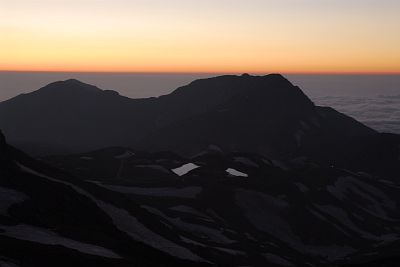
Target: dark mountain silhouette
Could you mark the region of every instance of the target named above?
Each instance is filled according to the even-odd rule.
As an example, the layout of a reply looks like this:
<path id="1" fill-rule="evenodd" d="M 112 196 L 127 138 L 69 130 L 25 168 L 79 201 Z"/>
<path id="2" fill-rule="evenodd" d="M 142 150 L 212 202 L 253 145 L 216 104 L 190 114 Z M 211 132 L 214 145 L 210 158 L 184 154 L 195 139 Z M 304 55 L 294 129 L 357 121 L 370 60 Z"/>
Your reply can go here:
<path id="1" fill-rule="evenodd" d="M 30 152 L 46 154 L 55 153 L 85 151 L 96 148 L 112 146 L 129 146 L 150 151 L 169 150 L 185 155 L 193 155 L 211 145 L 216 145 L 227 151 L 244 151 L 261 153 L 273 157 L 284 157 L 296 155 L 312 146 L 318 146 L 336 142 L 346 137 L 372 135 L 376 132 L 349 117 L 339 113 L 332 109 L 315 106 L 299 88 L 293 85 L 281 75 L 273 74 L 268 76 L 231 75 L 199 80 L 193 82 L 176 90 L 170 94 L 156 98 L 138 99 L 131 99 L 124 97 L 113 91 L 103 91 L 96 87 L 73 80 L 52 83 L 32 93 L 21 95 L 0 104 L 0 126 L 10 138 L 11 143 Z"/>
<path id="2" fill-rule="evenodd" d="M 130 108 L 132 101 L 112 91 L 104 91 L 90 85 L 82 83 L 76 80 L 68 80 L 63 82 L 55 82 L 32 93 L 20 95 L 1 104 L 1 124 L 5 132 L 12 137 L 11 142 L 29 148 L 32 144 L 32 149 L 65 149 L 74 150 L 100 146 L 114 142 L 121 139 L 121 125 L 130 125 L 127 120 L 130 117 L 123 114 L 133 112 L 131 117 L 135 116 L 134 110 Z"/>
<path id="3" fill-rule="evenodd" d="M 172 103 L 166 116 L 176 117 L 180 112 L 189 115 L 179 120 L 169 119 L 170 123 L 163 128 L 153 132 L 134 146 L 144 149 L 175 151 L 184 155 L 193 155 L 211 145 L 216 145 L 226 151 L 244 151 L 261 153 L 273 157 L 282 157 L 290 155 L 294 155 L 302 149 L 331 142 L 338 141 L 348 137 L 370 135 L 376 132 L 351 118 L 332 109 L 315 106 L 300 89 L 292 84 L 280 75 L 270 75 L 261 77 L 245 75 L 246 76 L 226 76 L 196 81 L 189 85 L 180 89 L 165 97 L 164 102 Z"/>

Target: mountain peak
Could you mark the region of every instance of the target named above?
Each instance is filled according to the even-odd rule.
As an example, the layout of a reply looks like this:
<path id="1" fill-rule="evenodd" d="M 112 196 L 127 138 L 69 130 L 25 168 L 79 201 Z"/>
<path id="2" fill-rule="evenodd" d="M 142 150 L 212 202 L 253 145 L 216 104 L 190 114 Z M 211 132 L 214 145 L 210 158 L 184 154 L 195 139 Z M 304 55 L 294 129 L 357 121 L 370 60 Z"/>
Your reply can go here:
<path id="1" fill-rule="evenodd" d="M 68 79 L 63 81 L 64 83 L 75 84 L 79 84 L 84 85 L 85 83 L 79 80 L 72 78 L 70 79 Z"/>
<path id="2" fill-rule="evenodd" d="M 36 91 L 36 93 L 57 94 L 61 93 L 65 94 L 69 94 L 74 93 L 72 94 L 98 93 L 103 91 L 97 87 L 83 82 L 76 79 L 66 79 L 68 80 L 54 82 L 47 85 L 43 87 Z"/>
<path id="3" fill-rule="evenodd" d="M 252 75 L 248 73 L 244 73 L 239 76 L 241 77 L 265 77 L 279 79 L 288 80 L 281 74 L 277 73 L 273 73 L 262 76 L 254 75 Z"/>
<path id="4" fill-rule="evenodd" d="M 67 85 L 73 87 L 91 88 L 95 88 L 99 90 L 101 90 L 95 86 L 81 81 L 77 79 L 72 78 L 63 81 L 59 81 L 52 83 L 48 84 L 50 85 L 54 84 L 63 85 Z"/>
<path id="5" fill-rule="evenodd" d="M 231 99 L 238 99 L 241 95 L 243 99 L 253 98 L 256 101 L 280 101 L 293 102 L 310 104 L 312 102 L 303 93 L 299 87 L 295 86 L 283 76 L 279 74 L 259 75 L 252 75 L 245 73 L 241 75 L 225 75 L 201 79 L 196 80 L 185 86 L 178 88 L 172 93 L 166 96 L 167 98 L 179 96 L 179 99 L 191 99 L 196 102 L 194 105 L 202 109 L 206 106 L 213 106 L 218 105 Z"/>
<path id="6" fill-rule="evenodd" d="M 272 73 L 264 76 L 268 77 L 278 79 L 288 80 L 281 74 L 277 73 Z"/>
<path id="7" fill-rule="evenodd" d="M 263 76 L 263 77 L 267 79 L 275 85 L 280 85 L 291 86 L 292 88 L 293 84 L 290 81 L 281 74 L 275 73 L 271 74 L 270 74 Z"/>
<path id="8" fill-rule="evenodd" d="M 281 74 L 275 73 L 264 75 L 252 75 L 248 73 L 243 73 L 243 74 L 236 76 L 225 76 L 227 77 L 233 79 L 239 79 L 245 82 L 255 82 L 261 85 L 263 83 L 265 87 L 265 83 L 260 82 L 262 81 L 267 82 L 269 86 L 292 87 L 293 87 L 293 84 L 286 78 Z"/>

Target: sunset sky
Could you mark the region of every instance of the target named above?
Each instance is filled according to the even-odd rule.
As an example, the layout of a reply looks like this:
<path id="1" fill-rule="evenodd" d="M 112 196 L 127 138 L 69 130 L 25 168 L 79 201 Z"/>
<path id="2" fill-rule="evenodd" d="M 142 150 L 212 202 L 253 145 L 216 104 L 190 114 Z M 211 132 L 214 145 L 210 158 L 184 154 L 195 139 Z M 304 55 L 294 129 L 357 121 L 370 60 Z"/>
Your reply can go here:
<path id="1" fill-rule="evenodd" d="M 400 73 L 400 0 L 394 0 L 186 0 L 0 0 L 0 70 L 67 71 L 154 72 L 290 72 L 298 73 L 335 72 L 377 72 Z"/>

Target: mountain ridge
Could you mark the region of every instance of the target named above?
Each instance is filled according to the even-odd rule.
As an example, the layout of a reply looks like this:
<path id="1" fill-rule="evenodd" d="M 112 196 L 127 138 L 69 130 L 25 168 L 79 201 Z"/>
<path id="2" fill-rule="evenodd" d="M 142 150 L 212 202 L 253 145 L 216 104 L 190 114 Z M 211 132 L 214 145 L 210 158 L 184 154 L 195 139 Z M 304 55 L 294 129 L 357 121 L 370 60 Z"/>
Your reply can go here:
<path id="1" fill-rule="evenodd" d="M 44 151 L 50 147 L 72 152 L 85 151 L 110 146 L 136 146 L 141 149 L 158 150 L 169 150 L 177 152 L 194 154 L 213 144 L 223 146 L 228 150 L 254 151 L 274 157 L 280 157 L 295 154 L 299 147 L 315 142 L 319 144 L 331 139 L 337 140 L 350 136 L 375 134 L 376 132 L 352 119 L 333 110 L 329 112 L 317 106 L 304 94 L 300 88 L 292 84 L 280 74 L 271 74 L 266 76 L 237 75 L 227 75 L 197 80 L 178 88 L 169 94 L 155 98 L 132 99 L 74 80 L 53 83 L 34 92 L 0 103 L 0 126 L 10 138 L 11 143 L 32 152 L 42 146 Z M 166 140 L 163 136 L 171 136 L 171 140 Z"/>
<path id="2" fill-rule="evenodd" d="M 115 91 L 111 90 L 102 90 L 96 86 L 85 83 L 76 79 L 69 79 L 62 81 L 58 81 L 50 83 L 34 91 L 28 93 L 24 93 L 9 99 L 5 100 L 0 103 L 6 103 L 10 101 L 15 101 L 21 98 L 32 97 L 48 97 L 61 98 L 67 96 L 71 96 L 75 97 L 80 96 L 84 96 L 88 94 L 97 95 L 102 94 L 109 92 L 113 92 L 119 95 L 119 93 Z"/>

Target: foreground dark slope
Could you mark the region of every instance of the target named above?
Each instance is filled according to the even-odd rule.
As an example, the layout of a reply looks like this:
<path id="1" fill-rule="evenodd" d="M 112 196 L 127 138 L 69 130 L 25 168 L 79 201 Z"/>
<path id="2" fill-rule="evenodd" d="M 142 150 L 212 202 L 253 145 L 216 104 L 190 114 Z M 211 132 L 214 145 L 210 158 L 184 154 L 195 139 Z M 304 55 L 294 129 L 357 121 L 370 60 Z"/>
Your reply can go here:
<path id="1" fill-rule="evenodd" d="M 257 154 L 241 153 L 224 153 L 214 146 L 192 158 L 184 158 L 171 153 L 150 153 L 134 151 L 123 148 L 113 148 L 81 154 L 45 158 L 48 163 L 73 173 L 77 177 L 132 200 L 155 216 L 173 232 L 179 234 L 184 246 L 216 265 L 229 266 L 362 266 L 381 262 L 400 263 L 396 257 L 400 251 L 400 208 L 400 184 L 392 180 L 332 167 L 322 167 L 313 163 L 273 161 Z"/>
<path id="2" fill-rule="evenodd" d="M 315 164 L 296 161 L 283 162 L 271 160 L 257 154 L 241 153 L 223 153 L 215 146 L 190 159 L 166 152 L 153 154 L 121 148 L 115 148 L 68 156 L 47 157 L 46 162 L 62 171 L 31 158 L 6 144 L 0 134 L 0 264 L 13 264 L 17 266 L 202 266 L 210 265 L 223 266 L 365 266 L 383 263 L 399 264 L 397 256 L 400 251 L 400 197 L 400 184 L 392 180 L 332 167 L 321 167 Z"/>
<path id="3" fill-rule="evenodd" d="M 163 237 L 145 226 L 144 221 L 154 228 L 162 232 L 164 227 L 147 212 L 131 201 L 102 190 L 93 184 L 85 183 L 32 159 L 23 153 L 7 145 L 0 132 L 0 266 L 25 266 L 29 267 L 40 266 L 182 266 L 205 265 L 203 260 L 188 250 Z"/>
<path id="4" fill-rule="evenodd" d="M 399 254 L 400 184 L 381 178 L 334 168 L 321 168 L 314 164 L 300 164 L 296 162 L 276 162 L 255 154 L 234 153 L 224 154 L 214 148 L 191 159 L 182 158 L 171 153 L 152 154 L 117 148 L 70 156 L 54 157 L 46 159 L 52 164 L 74 173 L 74 177 L 30 158 L 1 141 L 0 146 L 0 263 L 21 266 L 193 266 L 201 265 L 236 266 L 333 266 L 363 264 L 368 261 L 373 266 L 380 262 L 399 263 L 395 256 Z M 182 166 L 190 163 L 200 166 L 186 173 Z"/>
<path id="5" fill-rule="evenodd" d="M 329 108 L 316 107 L 303 93 L 298 87 L 294 86 L 281 75 L 253 76 L 248 75 L 236 76 L 231 75 L 199 80 L 180 88 L 168 95 L 156 98 L 140 99 L 131 99 L 123 97 L 112 91 L 103 91 L 95 87 L 73 80 L 53 83 L 33 93 L 21 95 L 10 100 L 0 103 L 0 126 L 9 137 L 11 143 L 31 152 L 49 154 L 53 152 L 83 151 L 110 146 L 128 146 L 151 151 L 167 150 L 174 151 L 183 155 L 193 155 L 211 145 L 217 145 L 227 151 L 245 151 L 261 153 L 271 157 L 291 157 L 313 152 L 312 148 L 328 144 L 336 144 L 349 137 L 373 135 L 374 131 L 352 119 Z"/>

